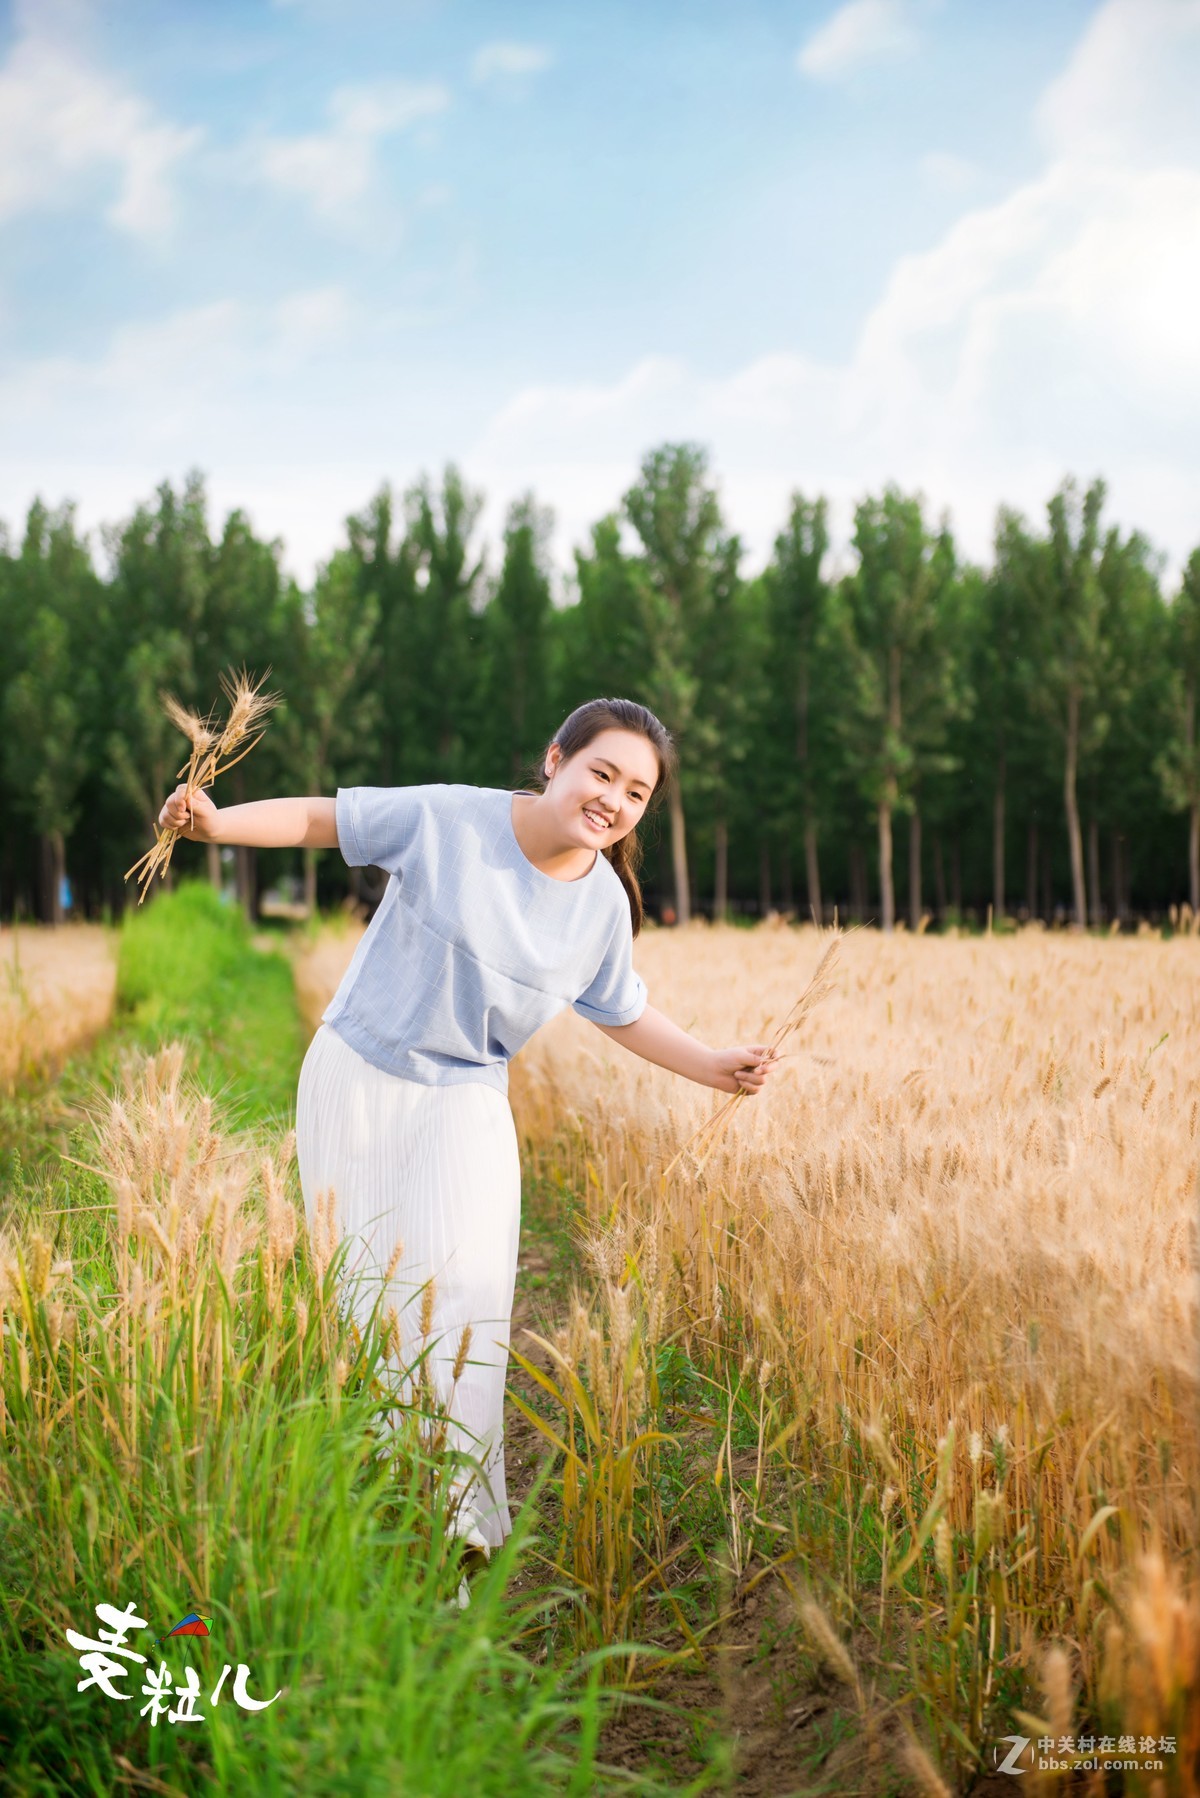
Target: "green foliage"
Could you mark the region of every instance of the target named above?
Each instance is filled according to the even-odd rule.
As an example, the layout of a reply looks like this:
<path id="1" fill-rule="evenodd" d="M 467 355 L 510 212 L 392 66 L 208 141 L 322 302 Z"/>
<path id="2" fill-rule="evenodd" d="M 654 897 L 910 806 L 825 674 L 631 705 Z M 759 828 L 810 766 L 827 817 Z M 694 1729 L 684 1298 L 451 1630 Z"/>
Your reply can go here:
<path id="1" fill-rule="evenodd" d="M 802 916 L 815 889 L 829 908 L 870 869 L 890 891 L 892 813 L 917 823 L 895 841 L 895 862 L 931 855 L 939 922 L 974 917 L 1022 885 L 1037 908 L 1088 888 L 1092 921 L 1200 893 L 1200 792 L 1195 555 L 1171 607 L 1162 600 L 1159 563 L 1140 534 L 1103 526 L 1104 483 L 1061 485 L 1039 532 L 1002 506 L 990 574 L 960 565 L 948 527 L 927 525 L 922 501 L 890 487 L 856 506 L 853 568 L 832 579 L 826 500 L 793 492 L 767 568 L 747 578 L 742 542 L 726 526 L 706 450 L 694 443 L 664 443 L 649 451 L 618 508 L 597 522 L 575 554 L 575 604 L 553 604 L 547 550 L 551 516 L 527 493 L 508 510 L 500 566 L 490 574 L 477 536 L 483 500 L 453 465 L 397 494 L 386 485 L 354 516 L 306 592 L 281 573 L 281 545 L 259 539 L 240 510 L 213 529 L 201 476 L 170 484 L 101 535 L 112 569 L 99 577 L 69 507 L 31 506 L 19 551 L 0 528 L 1 721 L 0 814 L 5 823 L 0 902 L 49 916 L 64 871 L 92 917 L 130 901 L 125 871 L 141 853 L 188 749 L 162 712 L 164 689 L 204 715 L 219 701 L 218 674 L 232 666 L 267 671 L 283 700 L 256 752 L 232 770 L 218 804 L 354 784 L 517 783 L 567 713 L 587 698 L 614 693 L 648 704 L 678 738 L 682 774 L 670 830 L 644 828 L 646 894 L 708 906 L 724 876 L 727 901 L 779 902 L 779 880 Z M 325 851 L 239 851 L 233 866 L 244 910 L 271 879 L 303 863 L 309 899 L 369 890 L 369 877 Z M 185 877 L 204 865 L 204 848 L 181 843 L 176 866 Z"/>
<path id="2" fill-rule="evenodd" d="M 217 1086 L 243 1126 L 283 1119 L 291 1109 L 305 1041 L 296 1013 L 290 963 L 282 953 L 254 948 L 243 914 L 202 882 L 184 882 L 173 893 L 161 893 L 125 914 L 119 936 L 116 1024 L 123 1041 L 147 1048 L 172 1038 L 187 1042 L 199 1077 Z"/>
<path id="3" fill-rule="evenodd" d="M 1198 710 L 1200 695 L 1200 549 L 1191 555 L 1164 632 L 1167 668 L 1165 728 L 1154 764 L 1164 800 L 1172 810 L 1189 810 L 1194 818 L 1200 807 L 1200 734 Z M 1189 898 L 1194 907 L 1200 902 L 1200 896 L 1194 890 Z"/>
<path id="4" fill-rule="evenodd" d="M 484 648 L 479 731 L 498 781 L 516 782 L 532 748 L 548 741 L 558 724 L 550 688 L 550 628 L 552 605 L 548 566 L 548 541 L 553 517 L 528 495 L 510 506 L 505 530 L 503 566 L 482 619 Z"/>

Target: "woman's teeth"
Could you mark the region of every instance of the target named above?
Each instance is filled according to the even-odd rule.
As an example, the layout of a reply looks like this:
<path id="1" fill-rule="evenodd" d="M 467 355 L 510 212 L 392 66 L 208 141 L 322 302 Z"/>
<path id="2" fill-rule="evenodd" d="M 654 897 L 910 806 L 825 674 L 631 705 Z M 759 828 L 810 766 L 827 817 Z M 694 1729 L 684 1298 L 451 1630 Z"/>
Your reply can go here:
<path id="1" fill-rule="evenodd" d="M 608 829 L 608 821 L 589 811 L 585 807 L 584 815 L 595 828 L 603 830 Z"/>

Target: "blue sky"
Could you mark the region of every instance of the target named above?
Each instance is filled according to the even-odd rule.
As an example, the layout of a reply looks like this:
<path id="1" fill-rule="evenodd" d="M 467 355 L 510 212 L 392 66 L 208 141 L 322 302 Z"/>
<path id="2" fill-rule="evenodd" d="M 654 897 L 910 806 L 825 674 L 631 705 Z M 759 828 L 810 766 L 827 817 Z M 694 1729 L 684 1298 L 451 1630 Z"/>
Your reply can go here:
<path id="1" fill-rule="evenodd" d="M 0 517 L 17 527 L 32 496 L 76 499 L 85 526 L 121 516 L 163 477 L 203 468 L 217 523 L 240 503 L 304 580 L 341 539 L 343 517 L 376 489 L 455 459 L 488 497 L 483 530 L 496 543 L 508 502 L 529 486 L 554 512 L 557 567 L 628 485 L 645 450 L 669 437 L 708 445 L 730 523 L 760 566 L 794 487 L 829 493 L 842 552 L 854 499 L 891 477 L 948 510 L 967 552 L 986 560 L 998 500 L 1038 513 L 1062 473 L 1108 476 L 1113 518 L 1145 528 L 1174 568 L 1200 539 L 1200 351 L 1191 321 L 1200 284 L 1200 0 L 850 0 L 846 5 L 594 0 L 588 7 L 342 0 L 35 0 L 0 9 Z"/>

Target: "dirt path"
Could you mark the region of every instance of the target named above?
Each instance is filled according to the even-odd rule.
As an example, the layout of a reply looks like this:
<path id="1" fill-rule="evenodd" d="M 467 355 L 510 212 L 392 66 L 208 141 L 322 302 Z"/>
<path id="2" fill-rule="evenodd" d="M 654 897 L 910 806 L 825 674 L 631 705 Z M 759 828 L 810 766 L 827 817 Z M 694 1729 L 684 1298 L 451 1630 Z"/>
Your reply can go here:
<path id="1" fill-rule="evenodd" d="M 601 1731 L 601 1755 L 605 1761 L 685 1788 L 707 1767 L 724 1772 L 711 1787 L 757 1798 L 798 1798 L 802 1795 L 900 1794 L 915 1789 L 898 1767 L 894 1739 L 882 1741 L 873 1766 L 861 1721 L 848 1690 L 819 1668 L 814 1678 L 807 1657 L 801 1669 L 794 1607 L 780 1578 L 771 1575 L 751 1591 L 733 1592 L 725 1625 L 713 1636 L 705 1660 L 673 1668 L 654 1682 L 653 1697 L 668 1709 L 629 1705 Z M 552 1360 L 528 1335 L 529 1330 L 550 1338 L 567 1310 L 573 1267 L 569 1243 L 545 1196 L 526 1204 L 512 1326 L 512 1347 L 545 1372 L 554 1373 Z M 549 1446 L 531 1423 L 510 1404 L 506 1417 L 506 1465 L 509 1495 L 515 1513 L 525 1500 Z M 541 1395 L 528 1373 L 510 1361 L 509 1383 L 529 1403 Z M 542 1514 L 552 1527 L 555 1513 L 551 1488 L 542 1494 Z M 533 1569 L 517 1583 L 535 1587 L 539 1578 Z"/>

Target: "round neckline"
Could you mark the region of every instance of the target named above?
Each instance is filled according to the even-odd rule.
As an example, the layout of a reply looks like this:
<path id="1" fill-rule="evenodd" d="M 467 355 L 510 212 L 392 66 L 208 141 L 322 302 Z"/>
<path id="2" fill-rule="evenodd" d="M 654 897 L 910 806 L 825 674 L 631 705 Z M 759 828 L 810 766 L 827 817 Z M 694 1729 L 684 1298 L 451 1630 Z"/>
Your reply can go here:
<path id="1" fill-rule="evenodd" d="M 567 880 L 548 874 L 531 861 L 517 838 L 513 821 L 513 802 L 517 796 L 537 796 L 527 790 L 505 791 L 506 800 L 505 817 L 509 836 L 527 868 L 540 879 L 556 887 L 581 885 L 592 879 L 596 874 L 601 857 L 600 849 L 595 850 L 593 863 L 586 873 Z"/>

